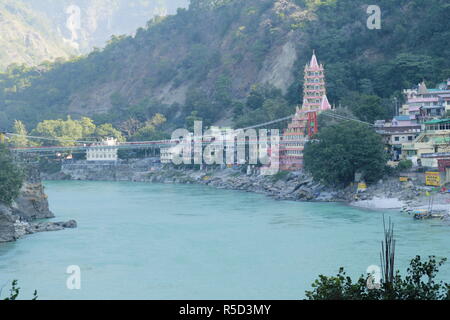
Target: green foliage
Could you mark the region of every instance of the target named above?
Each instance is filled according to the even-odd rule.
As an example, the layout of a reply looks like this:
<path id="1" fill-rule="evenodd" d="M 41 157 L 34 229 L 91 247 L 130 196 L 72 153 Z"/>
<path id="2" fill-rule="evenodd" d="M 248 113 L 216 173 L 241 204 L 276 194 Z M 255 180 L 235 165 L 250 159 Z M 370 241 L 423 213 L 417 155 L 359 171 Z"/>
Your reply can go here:
<path id="1" fill-rule="evenodd" d="M 369 289 L 367 285 L 367 276 L 362 276 L 354 282 L 345 272 L 342 267 L 336 276 L 329 277 L 321 275 L 312 285 L 313 290 L 306 291 L 306 295 L 309 300 L 446 300 L 450 299 L 450 283 L 436 282 L 435 278 L 446 259 L 436 260 L 435 256 L 430 256 L 428 261 L 422 261 L 420 256 L 416 256 L 411 262 L 407 271 L 407 275 L 403 278 L 398 270 L 395 275 L 393 283 L 388 285 L 382 282 L 380 289 Z"/>
<path id="2" fill-rule="evenodd" d="M 401 0 L 397 1 L 381 0 L 376 3 L 383 9 L 382 30 L 368 30 L 366 26 L 367 15 L 365 11 L 368 2 L 361 0 L 339 0 L 332 3 L 323 4 L 315 9 L 315 13 L 318 18 L 307 23 L 304 30 L 308 36 L 308 48 L 317 50 L 321 61 L 325 63 L 328 93 L 330 101 L 351 107 L 352 111 L 363 120 L 371 121 L 376 118 L 382 119 L 392 115 L 392 103 L 385 103 L 379 99 L 389 99 L 400 94 L 403 89 L 412 87 L 424 79 L 428 80 L 430 85 L 435 85 L 450 76 L 450 63 L 447 58 L 450 54 L 450 49 L 443 39 L 450 37 L 450 7 L 446 0 Z M 301 65 L 306 63 L 308 56 L 300 59 Z M 307 1 L 298 0 L 301 5 Z M 355 98 L 355 103 L 350 102 Z"/>
<path id="3" fill-rule="evenodd" d="M 20 287 L 18 287 L 18 282 L 17 280 L 13 280 L 11 286 L 10 293 L 9 291 L 9 296 L 4 299 L 6 301 L 13 301 L 18 299 L 20 292 Z M 30 300 L 37 300 L 38 298 L 37 291 L 35 290 L 33 294 L 33 298 Z"/>
<path id="4" fill-rule="evenodd" d="M 125 140 L 120 131 L 116 129 L 111 125 L 113 124 L 102 124 L 96 128 L 94 135 L 95 138 L 99 140 L 105 139 L 109 137 L 111 137 L 115 138 L 119 141 L 121 142 L 125 141 Z"/>
<path id="5" fill-rule="evenodd" d="M 381 120 L 388 119 L 393 116 L 393 112 L 389 111 L 395 109 L 391 106 L 390 110 L 386 106 L 382 104 L 382 100 L 379 96 L 363 94 L 354 93 L 350 93 L 349 95 L 343 98 L 341 102 L 343 106 L 347 107 L 357 118 L 361 120 L 369 123 L 373 123 L 377 120 Z"/>
<path id="6" fill-rule="evenodd" d="M 11 63 L 18 63 L 37 64 L 52 57 L 67 57 L 75 52 L 68 45 L 64 44 L 63 40 L 55 31 L 49 20 L 42 14 L 33 9 L 21 0 L 2 0 L 0 3 L 0 15 L 3 21 L 9 22 L 2 25 L 2 37 L 0 37 L 0 70 L 5 70 Z"/>
<path id="7" fill-rule="evenodd" d="M 236 103 L 234 112 L 236 127 L 241 128 L 269 121 L 288 116 L 294 113 L 295 109 L 289 105 L 285 98 L 283 96 L 281 91 L 270 85 L 254 85 L 246 100 L 245 106 Z"/>
<path id="8" fill-rule="evenodd" d="M 23 173 L 13 162 L 9 151 L 4 144 L 0 144 L 0 202 L 9 205 L 19 194 L 23 181 Z"/>
<path id="9" fill-rule="evenodd" d="M 301 92 L 303 66 L 307 63 L 313 48 L 326 68 L 328 97 L 331 103 L 348 107 L 359 119 L 370 122 L 391 117 L 393 113 L 392 97 L 400 97 L 402 89 L 410 87 L 425 78 L 430 87 L 450 76 L 450 49 L 446 41 L 450 36 L 450 8 L 446 0 L 402 0 L 396 1 L 380 0 L 379 4 L 383 9 L 382 30 L 368 30 L 366 26 L 367 14 L 365 10 L 367 3 L 363 0 L 297 0 L 293 1 L 253 0 L 239 1 L 200 0 L 192 2 L 189 10 L 180 9 L 177 15 L 151 21 L 146 28 L 139 29 L 135 37 L 114 37 L 104 49 L 97 49 L 85 56 L 41 64 L 36 67 L 12 66 L 0 75 L 0 126 L 10 128 L 15 119 L 21 120 L 29 129 L 45 119 L 63 119 L 68 115 L 69 105 L 82 115 L 95 109 L 94 100 L 85 98 L 105 91 L 94 88 L 110 88 L 121 91 L 103 99 L 111 99 L 112 108 L 108 113 L 94 116 L 95 124 L 109 123 L 118 127 L 130 118 L 136 119 L 143 123 L 157 113 L 163 114 L 168 120 L 167 128 L 182 125 L 195 110 L 208 126 L 233 115 L 237 126 L 271 118 L 274 111 L 270 105 L 277 104 L 282 108 L 278 113 L 284 114 L 302 101 Z M 274 52 L 285 45 L 287 39 L 297 45 L 298 58 L 292 70 L 295 80 L 284 97 L 267 96 L 251 89 L 250 84 L 259 81 L 264 63 L 271 62 Z M 168 90 L 181 96 L 188 90 L 186 102 L 177 106 L 177 112 L 170 112 L 170 107 L 156 100 Z M 86 105 L 77 106 L 73 101 L 85 101 Z M 248 104 L 244 101 L 250 93 Z"/>
<path id="10" fill-rule="evenodd" d="M 157 129 L 164 124 L 168 120 L 164 116 L 160 114 L 156 114 L 152 119 L 148 121 L 140 128 L 136 132 L 131 138 L 131 141 L 147 141 L 160 140 L 170 138 L 168 135 Z"/>
<path id="11" fill-rule="evenodd" d="M 202 118 L 198 116 L 198 112 L 196 111 L 192 111 L 190 115 L 187 117 L 186 118 L 186 123 L 185 125 L 187 129 L 191 132 L 195 131 L 194 130 L 194 125 L 196 121 L 200 121 L 204 120 Z"/>
<path id="12" fill-rule="evenodd" d="M 40 157 L 39 160 L 39 170 L 42 172 L 49 174 L 53 174 L 57 173 L 62 171 L 61 170 L 62 164 L 60 160 L 55 159 L 51 159 L 47 157 Z"/>
<path id="13" fill-rule="evenodd" d="M 214 83 L 211 94 L 209 94 L 205 91 L 200 89 L 192 89 L 188 91 L 186 101 L 184 108 L 184 113 L 187 123 L 189 117 L 195 116 L 193 117 L 201 118 L 206 126 L 210 126 L 215 122 L 219 120 L 226 114 L 225 111 L 231 109 L 233 104 L 231 88 L 231 82 L 229 77 L 225 75 L 220 75 Z"/>
<path id="14" fill-rule="evenodd" d="M 399 161 L 397 168 L 400 172 L 401 171 L 407 170 L 412 168 L 413 164 L 414 163 L 410 160 L 403 160 Z"/>
<path id="15" fill-rule="evenodd" d="M 327 127 L 332 126 L 338 124 L 343 121 L 327 115 L 328 114 L 330 114 L 344 117 L 352 119 L 359 119 L 347 108 L 342 107 L 340 108 L 335 109 L 332 111 L 328 111 L 325 113 L 323 112 L 318 115 L 318 126 L 321 130 Z"/>
<path id="16" fill-rule="evenodd" d="M 306 144 L 304 154 L 305 169 L 312 173 L 316 180 L 329 185 L 346 185 L 354 181 L 356 172 L 361 172 L 364 180 L 368 183 L 372 183 L 378 181 L 383 175 L 386 162 L 386 156 L 381 137 L 372 130 L 369 126 L 351 121 L 346 121 L 323 129 L 318 134 L 314 140 Z"/>
<path id="17" fill-rule="evenodd" d="M 14 123 L 13 129 L 13 133 L 17 135 L 11 136 L 11 137 L 9 141 L 10 144 L 15 147 L 26 147 L 28 146 L 30 142 L 28 140 L 26 136 L 28 135 L 27 130 L 25 126 L 22 121 L 18 120 L 15 120 Z"/>
<path id="18" fill-rule="evenodd" d="M 56 139 L 52 141 L 50 140 L 42 142 L 46 145 L 54 145 L 56 140 L 59 145 L 66 146 L 72 146 L 76 144 L 75 140 L 81 140 L 83 137 L 83 128 L 79 122 L 68 117 L 67 120 L 46 120 L 38 124 L 36 128 L 33 131 L 33 135 L 41 136 L 47 138 L 52 138 Z"/>
<path id="19" fill-rule="evenodd" d="M 31 134 L 49 139 L 42 142 L 45 145 L 53 145 L 58 144 L 64 146 L 71 146 L 76 145 L 76 141 L 97 140 L 101 140 L 110 137 L 114 137 L 120 141 L 124 141 L 124 138 L 119 130 L 115 129 L 111 124 L 106 123 L 99 126 L 95 125 L 92 119 L 83 116 L 80 120 L 74 120 L 69 117 L 65 120 L 45 120 L 39 123 Z"/>
<path id="20" fill-rule="evenodd" d="M 208 10 L 216 8 L 227 4 L 228 3 L 232 2 L 232 0 L 191 0 L 190 2 L 190 6 L 189 8 L 193 10 Z"/>

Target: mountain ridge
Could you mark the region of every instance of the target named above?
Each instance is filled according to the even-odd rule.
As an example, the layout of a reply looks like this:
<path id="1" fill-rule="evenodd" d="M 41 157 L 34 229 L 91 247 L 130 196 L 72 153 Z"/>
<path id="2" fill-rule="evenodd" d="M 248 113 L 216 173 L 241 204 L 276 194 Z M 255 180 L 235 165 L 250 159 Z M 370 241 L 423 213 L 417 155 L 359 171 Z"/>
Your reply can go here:
<path id="1" fill-rule="evenodd" d="M 4 69 L 12 63 L 32 65 L 36 65 L 45 60 L 54 60 L 57 58 L 67 58 L 74 53 L 69 47 L 64 45 L 63 41 L 57 37 L 57 34 L 53 32 L 51 26 L 48 22 L 45 17 L 32 10 L 27 6 L 20 2 L 6 0 L 2 0 L 0 7 L 0 69 Z"/>
<path id="2" fill-rule="evenodd" d="M 386 118 L 391 115 L 393 96 L 401 98 L 401 90 L 416 84 L 424 78 L 432 85 L 450 76 L 449 49 L 444 40 L 450 37 L 448 16 L 450 8 L 446 0 L 429 0 L 426 7 L 423 0 L 378 1 L 383 13 L 382 30 L 368 30 L 367 25 L 367 5 L 361 0 L 270 0 L 224 1 L 193 0 L 189 9 L 179 9 L 176 15 L 152 19 L 145 28 L 139 28 L 133 36 L 113 36 L 105 48 L 95 50 L 88 55 L 53 65 L 41 76 L 34 76 L 31 70 L 19 72 L 29 84 L 18 88 L 12 95 L 4 86 L 2 102 L 5 110 L 0 116 L 0 124 L 9 125 L 12 120 L 19 118 L 32 126 L 38 121 L 48 118 L 89 115 L 98 123 L 110 122 L 118 125 L 132 117 L 144 123 L 156 113 L 163 113 L 169 120 L 170 127 L 187 125 L 194 118 L 202 119 L 208 124 L 249 124 L 255 121 L 269 120 L 292 112 L 302 99 L 303 68 L 315 48 L 320 61 L 325 67 L 329 100 L 332 104 L 350 106 L 365 121 L 373 121 L 373 117 Z M 262 103 L 250 104 L 247 99 L 252 94 L 263 95 Z M 36 115 L 37 105 L 44 106 Z"/>

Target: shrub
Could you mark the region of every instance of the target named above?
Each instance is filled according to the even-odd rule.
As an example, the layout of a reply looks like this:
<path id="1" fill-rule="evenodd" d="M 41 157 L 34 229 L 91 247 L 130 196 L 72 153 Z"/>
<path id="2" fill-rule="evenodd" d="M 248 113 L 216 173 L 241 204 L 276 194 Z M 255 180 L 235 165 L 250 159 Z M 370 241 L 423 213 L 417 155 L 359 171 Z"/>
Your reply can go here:
<path id="1" fill-rule="evenodd" d="M 397 167 L 399 171 L 402 171 L 407 170 L 412 168 L 413 164 L 414 163 L 410 160 L 401 160 L 398 165 Z"/>
<path id="2" fill-rule="evenodd" d="M 0 144 L 0 202 L 5 204 L 10 205 L 14 199 L 18 196 L 23 182 L 23 173 L 13 162 L 9 151 L 4 144 Z"/>

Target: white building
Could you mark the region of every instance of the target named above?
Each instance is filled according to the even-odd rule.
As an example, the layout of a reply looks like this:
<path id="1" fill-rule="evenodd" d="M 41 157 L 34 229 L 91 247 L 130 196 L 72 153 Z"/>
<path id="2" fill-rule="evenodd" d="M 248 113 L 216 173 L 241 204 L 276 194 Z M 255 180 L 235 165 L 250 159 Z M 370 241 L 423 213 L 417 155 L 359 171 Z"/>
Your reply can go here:
<path id="1" fill-rule="evenodd" d="M 161 148 L 160 151 L 160 160 L 162 164 L 167 164 L 172 163 L 173 155 L 172 147 L 168 148 Z"/>
<path id="2" fill-rule="evenodd" d="M 113 138 L 107 138 L 107 139 L 93 144 L 87 149 L 86 156 L 87 161 L 117 161 L 118 157 L 118 143 L 117 139 Z"/>

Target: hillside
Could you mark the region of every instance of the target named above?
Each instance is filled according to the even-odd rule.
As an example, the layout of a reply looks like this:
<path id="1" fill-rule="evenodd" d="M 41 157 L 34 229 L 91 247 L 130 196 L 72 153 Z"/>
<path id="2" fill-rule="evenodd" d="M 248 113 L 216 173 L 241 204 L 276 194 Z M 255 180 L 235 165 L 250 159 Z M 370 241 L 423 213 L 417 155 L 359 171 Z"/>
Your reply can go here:
<path id="1" fill-rule="evenodd" d="M 82 53 L 87 53 L 95 47 L 104 47 L 105 43 L 110 39 L 111 35 L 118 34 L 133 34 L 137 28 L 145 25 L 150 18 L 156 15 L 174 14 L 179 7 L 187 7 L 189 0 L 77 0 L 21 0 L 29 5 L 35 11 L 45 15 L 52 24 L 53 28 L 64 41 Z M 75 23 L 72 28 L 68 26 L 68 21 L 73 18 Z"/>
<path id="2" fill-rule="evenodd" d="M 59 57 L 63 57 L 67 58 L 71 52 L 69 47 L 65 46 L 63 42 L 52 29 L 52 27 L 46 18 L 18 1 L 8 0 L 2 0 L 0 3 L 0 70 L 4 70 L 8 65 L 12 63 L 36 65 L 45 60 L 53 60 Z"/>
<path id="3" fill-rule="evenodd" d="M 170 13 L 175 13 L 178 7 L 184 7 L 188 6 L 188 0 L 159 0 L 155 1 L 121 0 L 25 0 L 0 0 L 0 70 L 3 70 L 12 63 L 32 65 L 36 65 L 46 60 L 54 60 L 58 58 L 67 58 L 71 55 L 90 52 L 94 47 L 103 47 L 113 34 L 132 34 L 139 26 L 144 26 L 149 19 L 155 15 L 164 15 Z"/>
<path id="4" fill-rule="evenodd" d="M 363 118 L 371 111 L 371 117 L 388 117 L 392 111 L 391 97 L 424 79 L 432 85 L 450 76 L 450 49 L 447 43 L 450 36 L 450 7 L 447 0 L 377 1 L 382 9 L 382 30 L 369 30 L 366 26 L 367 17 L 365 1 L 359 0 L 221 0 L 193 0 L 189 9 L 179 9 L 176 15 L 152 20 L 145 28 L 138 29 L 135 36 L 114 36 L 105 48 L 68 62 L 44 66 L 47 71 L 38 74 L 32 69 L 19 69 L 0 76 L 0 126 L 9 127 L 14 119 L 24 120 L 29 127 L 44 119 L 63 117 L 69 114 L 76 118 L 82 115 L 93 116 L 97 123 L 110 122 L 118 126 L 131 118 L 143 123 L 159 111 L 169 119 L 169 128 L 189 124 L 193 119 L 202 118 L 208 123 L 231 124 L 248 124 L 289 114 L 301 100 L 302 69 L 315 49 L 321 62 L 325 63 L 330 103 L 348 106 Z"/>

